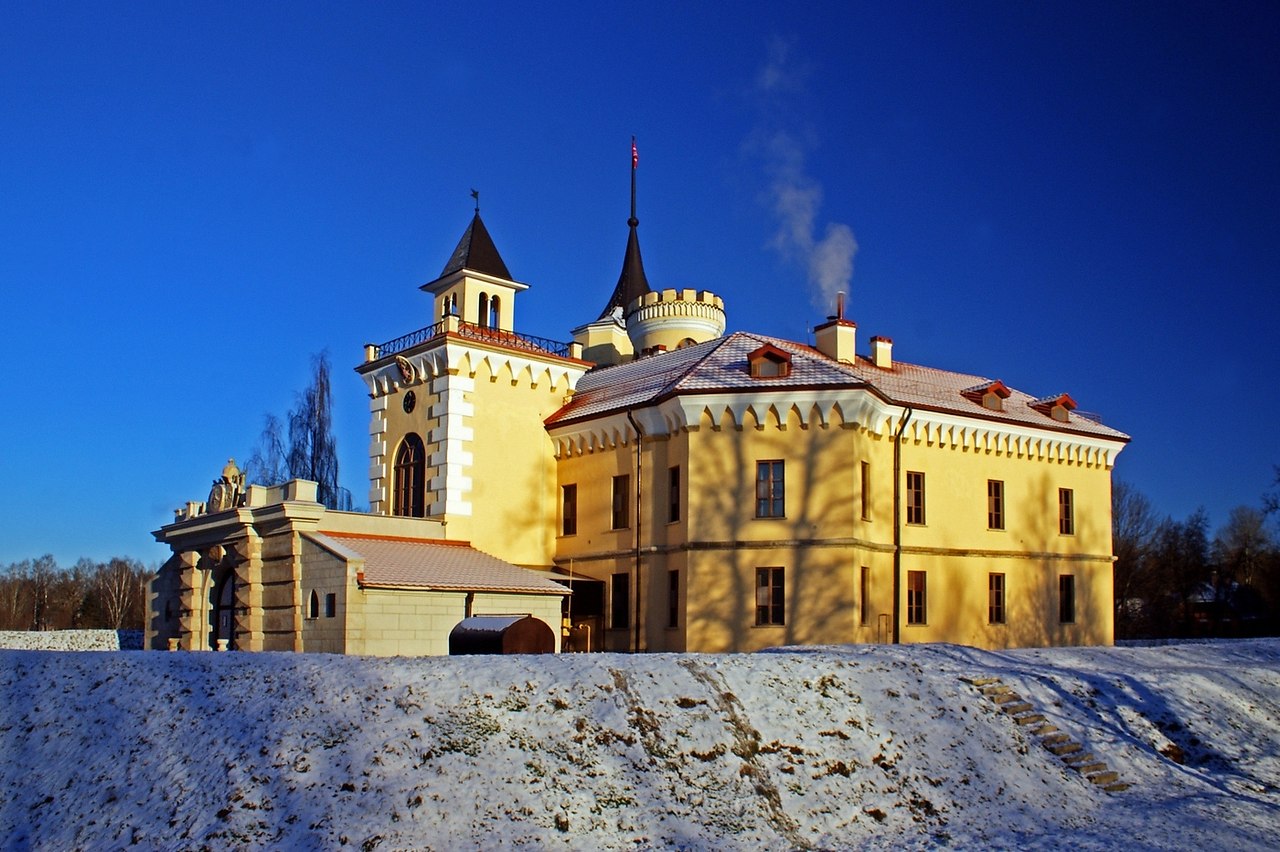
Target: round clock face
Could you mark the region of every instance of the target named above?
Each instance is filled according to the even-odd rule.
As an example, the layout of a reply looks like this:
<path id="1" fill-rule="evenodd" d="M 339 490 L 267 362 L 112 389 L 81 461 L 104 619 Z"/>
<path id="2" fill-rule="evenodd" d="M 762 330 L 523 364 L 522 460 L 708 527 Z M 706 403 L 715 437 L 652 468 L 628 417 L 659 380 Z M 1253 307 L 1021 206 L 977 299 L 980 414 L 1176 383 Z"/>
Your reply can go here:
<path id="1" fill-rule="evenodd" d="M 414 409 L 416 405 L 416 395 L 414 391 L 411 390 L 406 392 L 403 398 L 403 409 L 405 413 L 411 413 Z"/>

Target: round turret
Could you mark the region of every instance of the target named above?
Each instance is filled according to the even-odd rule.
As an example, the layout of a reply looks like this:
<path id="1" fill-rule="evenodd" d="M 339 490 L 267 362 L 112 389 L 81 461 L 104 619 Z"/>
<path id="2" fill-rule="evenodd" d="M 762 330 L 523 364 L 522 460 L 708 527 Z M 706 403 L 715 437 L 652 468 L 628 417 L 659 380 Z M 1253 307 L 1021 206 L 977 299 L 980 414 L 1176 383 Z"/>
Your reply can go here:
<path id="1" fill-rule="evenodd" d="M 649 292 L 631 302 L 626 308 L 625 323 L 627 333 L 637 354 L 645 354 L 663 350 L 671 350 L 717 338 L 723 335 L 726 325 L 723 299 L 708 291 L 680 290 L 667 289 L 660 292 Z"/>

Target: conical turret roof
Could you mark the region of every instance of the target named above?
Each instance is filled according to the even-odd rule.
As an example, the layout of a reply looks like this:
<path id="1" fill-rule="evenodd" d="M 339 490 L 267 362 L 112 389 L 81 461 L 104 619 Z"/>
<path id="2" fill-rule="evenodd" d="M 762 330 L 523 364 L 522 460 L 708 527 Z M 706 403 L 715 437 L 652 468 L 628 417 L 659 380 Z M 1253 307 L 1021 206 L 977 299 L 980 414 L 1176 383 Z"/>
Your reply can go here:
<path id="1" fill-rule="evenodd" d="M 507 280 L 514 280 L 501 257 L 477 211 L 439 277 L 443 278 L 462 269 L 466 269 Z"/>
<path id="2" fill-rule="evenodd" d="M 633 215 L 628 221 L 630 230 L 621 273 L 613 294 L 599 318 L 603 319 L 613 314 L 616 309 L 624 310 L 629 303 L 651 291 L 644 271 L 637 231 L 638 221 Z"/>

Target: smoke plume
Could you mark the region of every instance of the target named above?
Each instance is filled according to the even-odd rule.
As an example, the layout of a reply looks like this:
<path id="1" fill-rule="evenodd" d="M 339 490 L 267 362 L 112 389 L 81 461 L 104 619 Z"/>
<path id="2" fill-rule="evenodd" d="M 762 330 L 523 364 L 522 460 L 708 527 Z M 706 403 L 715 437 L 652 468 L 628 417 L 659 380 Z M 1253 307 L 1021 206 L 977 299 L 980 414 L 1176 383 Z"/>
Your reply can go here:
<path id="1" fill-rule="evenodd" d="M 828 222 L 819 230 L 818 216 L 823 200 L 822 185 L 807 173 L 806 156 L 815 143 L 809 124 L 793 114 L 806 101 L 806 68 L 793 62 L 790 42 L 775 40 L 769 47 L 768 59 L 757 76 L 753 96 L 759 110 L 759 121 L 746 146 L 748 152 L 763 161 L 764 173 L 768 176 L 767 201 L 777 225 L 770 246 L 805 269 L 815 306 L 824 311 L 833 309 L 838 291 L 849 292 L 858 245 L 851 227 L 843 223 Z"/>

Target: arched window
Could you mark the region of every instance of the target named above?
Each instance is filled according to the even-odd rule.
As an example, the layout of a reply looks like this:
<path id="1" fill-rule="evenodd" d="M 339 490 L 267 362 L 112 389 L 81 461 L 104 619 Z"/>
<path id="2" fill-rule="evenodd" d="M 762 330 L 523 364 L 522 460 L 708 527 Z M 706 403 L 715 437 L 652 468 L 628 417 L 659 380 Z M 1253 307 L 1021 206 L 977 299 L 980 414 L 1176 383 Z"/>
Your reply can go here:
<path id="1" fill-rule="evenodd" d="M 405 437 L 397 451 L 394 464 L 393 514 L 398 516 L 417 517 L 425 517 L 424 487 L 425 483 L 425 449 L 421 440 L 416 434 L 410 433 Z"/>
<path id="2" fill-rule="evenodd" d="M 483 327 L 488 325 L 489 313 L 489 296 L 485 292 L 479 295 L 478 324 Z"/>
<path id="3" fill-rule="evenodd" d="M 500 298 L 495 294 L 490 301 L 490 312 L 488 326 L 496 329 L 500 327 Z"/>
<path id="4" fill-rule="evenodd" d="M 213 623 L 213 648 L 218 649 L 220 641 L 226 641 L 226 650 L 236 650 L 234 618 L 235 614 L 235 575 L 233 569 L 229 568 L 215 586 L 214 591 L 212 619 Z"/>
<path id="5" fill-rule="evenodd" d="M 457 315 L 458 311 L 457 306 L 457 293 L 455 292 L 442 299 L 441 304 L 441 319 L 445 318 L 449 316 Z"/>
<path id="6" fill-rule="evenodd" d="M 318 593 L 314 590 L 310 594 L 309 609 L 309 618 L 314 619 L 319 617 L 319 602 Z"/>

